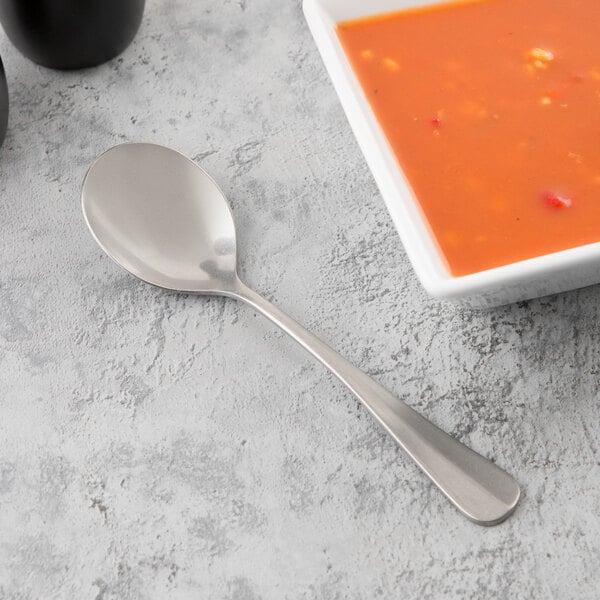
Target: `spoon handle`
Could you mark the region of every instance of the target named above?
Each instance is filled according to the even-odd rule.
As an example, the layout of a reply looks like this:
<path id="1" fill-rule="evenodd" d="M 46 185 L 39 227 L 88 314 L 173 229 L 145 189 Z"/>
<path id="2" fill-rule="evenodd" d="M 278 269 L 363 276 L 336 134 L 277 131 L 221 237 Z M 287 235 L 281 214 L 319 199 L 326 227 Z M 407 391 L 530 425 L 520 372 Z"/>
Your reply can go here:
<path id="1" fill-rule="evenodd" d="M 477 524 L 490 526 L 500 523 L 513 512 L 520 497 L 519 485 L 514 478 L 491 462 L 448 435 L 394 396 L 365 373 L 353 365 L 291 318 L 261 296 L 240 282 L 231 295 L 247 303 L 280 327 L 337 376 L 369 410 L 375 418 L 460 511 Z"/>

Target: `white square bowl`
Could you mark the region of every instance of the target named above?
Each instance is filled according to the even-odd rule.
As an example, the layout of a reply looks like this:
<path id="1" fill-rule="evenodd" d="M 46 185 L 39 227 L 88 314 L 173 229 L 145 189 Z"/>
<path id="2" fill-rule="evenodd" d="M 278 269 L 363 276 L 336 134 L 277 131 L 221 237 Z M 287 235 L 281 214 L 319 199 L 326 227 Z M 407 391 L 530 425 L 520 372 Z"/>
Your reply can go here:
<path id="1" fill-rule="evenodd" d="M 394 155 L 345 54 L 336 32 L 336 23 L 346 20 L 440 2 L 429 0 L 303 0 L 305 17 L 356 138 L 375 179 L 415 271 L 423 286 L 432 296 L 475 308 L 490 307 L 560 292 L 600 282 L 600 243 L 590 244 L 459 277 L 451 276 L 419 205 Z"/>

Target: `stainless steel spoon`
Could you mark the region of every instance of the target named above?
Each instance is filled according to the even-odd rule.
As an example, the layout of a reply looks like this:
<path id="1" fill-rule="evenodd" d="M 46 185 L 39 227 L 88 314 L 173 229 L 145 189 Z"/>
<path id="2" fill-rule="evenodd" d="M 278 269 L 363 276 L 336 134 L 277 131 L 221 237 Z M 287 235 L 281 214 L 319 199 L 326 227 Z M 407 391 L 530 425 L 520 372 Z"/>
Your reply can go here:
<path id="1" fill-rule="evenodd" d="M 143 281 L 159 287 L 182 292 L 225 296 L 244 301 L 280 327 L 328 368 L 369 410 L 379 422 L 461 512 L 480 525 L 495 525 L 513 513 L 520 496 L 519 486 L 513 478 L 494 464 L 452 438 L 395 397 L 383 387 L 350 363 L 284 313 L 242 283 L 237 274 L 236 235 L 233 217 L 225 197 L 211 177 L 195 163 L 176 151 L 153 144 L 124 144 L 113 148 L 98 158 L 86 175 L 82 193 L 83 212 L 91 232 L 104 251 L 119 265 Z"/>

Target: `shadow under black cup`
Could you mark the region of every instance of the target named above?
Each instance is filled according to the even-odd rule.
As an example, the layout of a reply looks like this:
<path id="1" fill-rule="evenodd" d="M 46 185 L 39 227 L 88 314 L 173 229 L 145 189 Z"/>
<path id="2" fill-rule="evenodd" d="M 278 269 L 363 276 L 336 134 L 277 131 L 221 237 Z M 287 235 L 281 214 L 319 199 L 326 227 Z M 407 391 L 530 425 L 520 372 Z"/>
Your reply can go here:
<path id="1" fill-rule="evenodd" d="M 0 146 L 3 143 L 7 128 L 8 123 L 9 103 L 7 83 L 2 62 L 0 58 Z"/>
<path id="2" fill-rule="evenodd" d="M 75 69 L 96 66 L 113 58 L 125 50 L 137 33 L 143 16 L 145 0 L 0 0 L 0 21 L 8 37 L 20 52 L 33 61 L 44 66 L 57 69 Z"/>

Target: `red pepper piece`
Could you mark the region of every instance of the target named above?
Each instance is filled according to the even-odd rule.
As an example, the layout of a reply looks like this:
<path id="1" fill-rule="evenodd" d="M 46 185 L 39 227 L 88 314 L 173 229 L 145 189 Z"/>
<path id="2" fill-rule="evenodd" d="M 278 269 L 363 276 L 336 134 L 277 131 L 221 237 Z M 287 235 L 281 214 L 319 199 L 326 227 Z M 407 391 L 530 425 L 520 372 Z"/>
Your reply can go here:
<path id="1" fill-rule="evenodd" d="M 563 209 L 571 207 L 574 201 L 570 198 L 553 192 L 546 192 L 544 195 L 544 200 L 549 207 L 556 209 Z"/>

